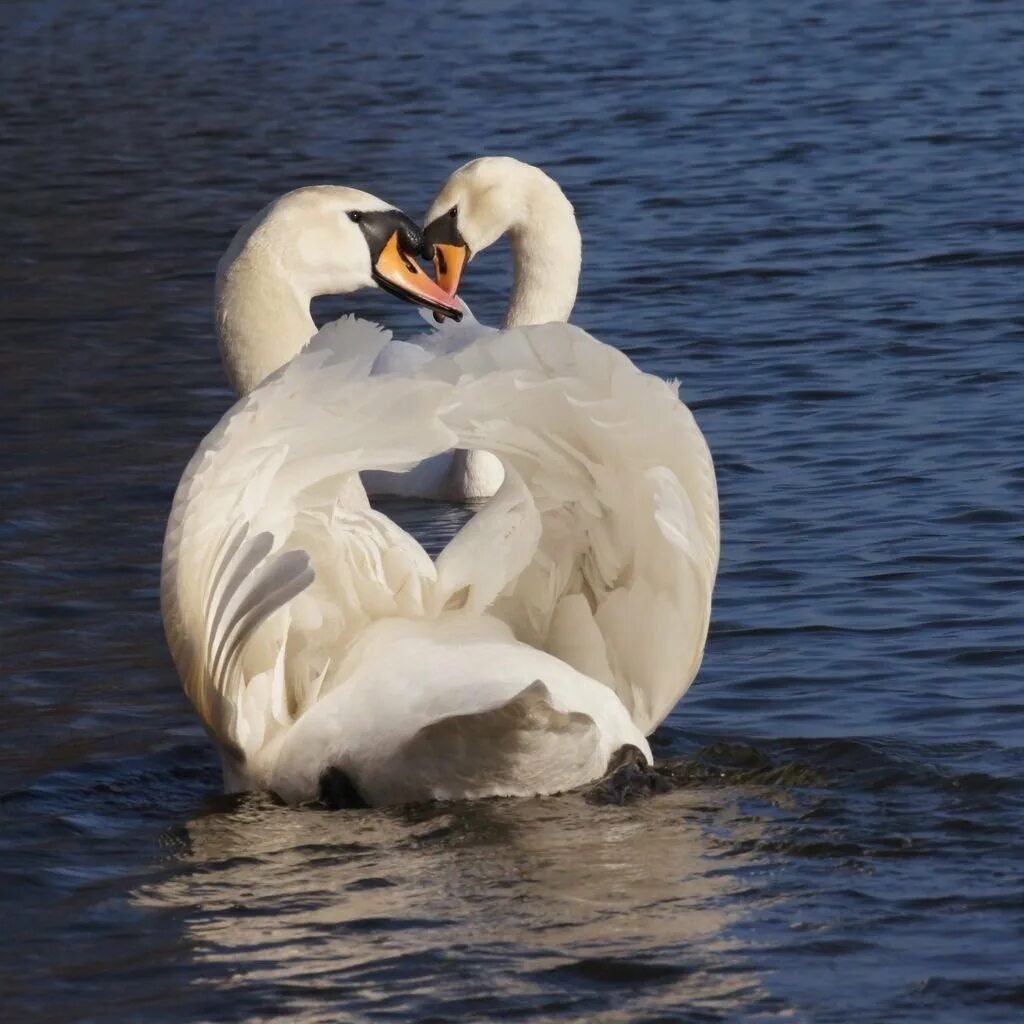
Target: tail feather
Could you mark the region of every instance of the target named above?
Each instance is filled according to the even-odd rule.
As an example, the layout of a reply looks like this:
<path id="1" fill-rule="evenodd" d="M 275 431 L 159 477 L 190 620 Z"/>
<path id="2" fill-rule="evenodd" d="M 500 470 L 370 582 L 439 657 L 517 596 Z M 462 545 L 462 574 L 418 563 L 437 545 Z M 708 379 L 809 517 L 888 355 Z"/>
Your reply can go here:
<path id="1" fill-rule="evenodd" d="M 441 718 L 418 730 L 394 755 L 405 775 L 430 779 L 433 799 L 445 799 L 470 793 L 475 797 L 551 791 L 551 780 L 571 778 L 574 773 L 588 774 L 590 764 L 600 764 L 600 733 L 592 717 L 581 712 L 559 710 L 554 704 L 550 690 L 539 678 L 508 700 L 485 710 Z"/>

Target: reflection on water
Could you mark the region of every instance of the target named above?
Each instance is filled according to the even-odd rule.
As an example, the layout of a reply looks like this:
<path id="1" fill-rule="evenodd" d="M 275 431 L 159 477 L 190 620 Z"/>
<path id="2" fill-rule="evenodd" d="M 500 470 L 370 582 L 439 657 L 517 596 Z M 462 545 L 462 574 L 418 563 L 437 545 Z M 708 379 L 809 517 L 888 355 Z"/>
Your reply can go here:
<path id="1" fill-rule="evenodd" d="M 169 837 L 187 868 L 140 891 L 134 897 L 143 907 L 185 907 L 188 939 L 213 980 L 227 967 L 238 980 L 235 994 L 249 1005 L 269 985 L 280 1010 L 294 1019 L 318 1019 L 326 991 L 355 1019 L 365 1010 L 428 1015 L 475 1008 L 481 1013 L 520 1010 L 575 1012 L 597 1020 L 614 1011 L 618 986 L 640 988 L 631 1005 L 636 1014 L 683 1006 L 736 1010 L 765 998 L 757 976 L 724 929 L 741 912 L 735 871 L 751 861 L 746 854 L 723 855 L 707 832 L 704 797 L 680 789 L 658 800 L 625 807 L 594 807 L 579 796 L 407 810 L 322 813 L 284 808 L 263 797 L 244 797 L 235 807 L 195 817 Z"/>

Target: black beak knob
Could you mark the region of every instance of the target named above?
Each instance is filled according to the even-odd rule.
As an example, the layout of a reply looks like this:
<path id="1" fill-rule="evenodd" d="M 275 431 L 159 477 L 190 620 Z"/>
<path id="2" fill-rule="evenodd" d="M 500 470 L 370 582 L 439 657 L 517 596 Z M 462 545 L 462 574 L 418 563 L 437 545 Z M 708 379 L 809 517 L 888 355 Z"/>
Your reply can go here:
<path id="1" fill-rule="evenodd" d="M 401 250 L 410 255 L 419 256 L 423 254 L 424 242 L 422 231 L 411 219 L 403 218 L 398 229 L 399 235 L 399 243 Z"/>

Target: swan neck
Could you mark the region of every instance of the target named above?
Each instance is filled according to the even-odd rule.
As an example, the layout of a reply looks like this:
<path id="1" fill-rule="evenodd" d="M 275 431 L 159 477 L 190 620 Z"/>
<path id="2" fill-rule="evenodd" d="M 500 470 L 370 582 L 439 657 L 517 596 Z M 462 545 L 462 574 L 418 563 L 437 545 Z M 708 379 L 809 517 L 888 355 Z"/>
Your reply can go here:
<path id="1" fill-rule="evenodd" d="M 216 289 L 216 314 L 218 339 L 222 359 L 230 384 L 239 395 L 247 394 L 267 377 L 296 356 L 318 330 L 310 313 L 311 295 L 303 294 L 270 251 L 264 248 L 244 252 L 232 260 L 223 262 L 218 271 Z"/>
<path id="2" fill-rule="evenodd" d="M 506 327 L 567 321 L 575 304 L 581 264 L 581 238 L 572 205 L 554 182 L 545 177 L 530 196 L 521 220 L 510 227 L 509 232 L 514 265 L 514 284 L 505 322 Z"/>

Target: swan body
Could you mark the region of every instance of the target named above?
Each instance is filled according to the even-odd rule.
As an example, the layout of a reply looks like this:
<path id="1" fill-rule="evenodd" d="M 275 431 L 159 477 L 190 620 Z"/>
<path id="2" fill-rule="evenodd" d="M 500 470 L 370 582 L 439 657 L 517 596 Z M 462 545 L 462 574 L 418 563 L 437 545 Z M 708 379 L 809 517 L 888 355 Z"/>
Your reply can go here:
<path id="1" fill-rule="evenodd" d="M 638 371 L 623 353 L 560 321 L 491 332 L 467 318 L 433 332 L 411 355 L 377 326 L 349 317 L 323 328 L 309 344 L 242 397 L 201 444 L 179 483 L 165 538 L 161 593 L 166 634 L 186 691 L 221 750 L 227 789 L 268 788 L 293 804 L 317 799 L 333 772 L 341 772 L 363 801 L 375 804 L 561 792 L 601 776 L 615 751 L 630 745 L 651 760 L 646 738 L 685 692 L 701 664 L 718 557 L 718 507 L 713 465 L 702 434 L 672 385 Z M 501 486 L 434 561 L 411 536 L 369 505 L 359 478 L 373 472 L 401 474 L 454 452 L 489 452 L 501 470 Z M 576 276 L 550 277 L 523 292 L 522 274 L 509 312 L 570 305 Z M 474 188 L 460 193 L 457 236 L 485 240 L 473 217 Z M 262 343 L 254 337 L 255 355 L 239 352 L 238 365 L 258 362 Z"/>
<path id="2" fill-rule="evenodd" d="M 636 370 L 625 356 L 569 325 L 551 324 L 488 335 L 450 356 L 437 356 L 413 378 L 369 373 L 388 336 L 371 324 L 351 319 L 320 333 L 307 349 L 237 404 L 203 442 L 179 484 L 165 540 L 162 597 L 166 632 L 184 687 L 222 751 L 228 789 L 266 788 L 295 803 L 317 798 L 326 772 L 341 769 L 368 803 L 560 792 L 601 776 L 615 750 L 630 744 L 651 758 L 645 736 L 670 711 L 698 670 L 718 549 L 714 478 L 685 454 L 704 439 L 672 386 Z M 432 561 L 413 538 L 368 505 L 350 481 L 368 468 L 397 470 L 455 446 L 483 446 L 500 457 L 506 476 L 498 493 Z"/>

